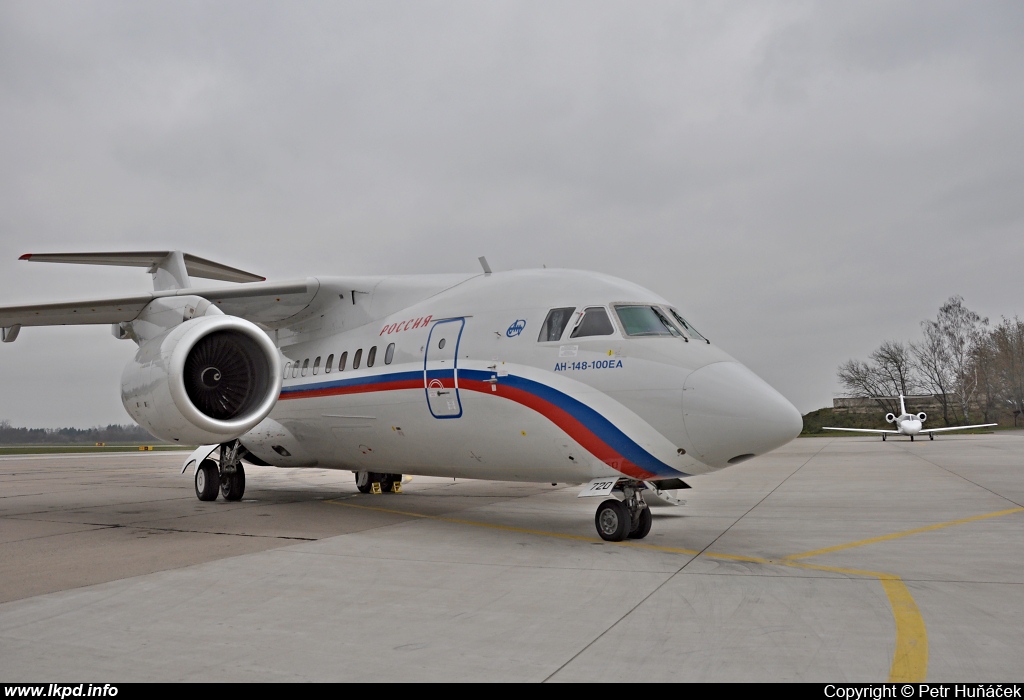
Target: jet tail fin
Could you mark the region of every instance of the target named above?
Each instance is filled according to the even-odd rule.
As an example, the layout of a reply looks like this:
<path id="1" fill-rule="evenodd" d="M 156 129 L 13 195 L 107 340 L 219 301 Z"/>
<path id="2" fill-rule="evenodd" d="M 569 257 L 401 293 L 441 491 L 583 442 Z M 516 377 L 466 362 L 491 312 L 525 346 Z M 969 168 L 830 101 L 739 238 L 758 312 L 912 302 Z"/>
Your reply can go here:
<path id="1" fill-rule="evenodd" d="M 24 254 L 19 259 L 38 262 L 144 267 L 153 275 L 154 291 L 162 291 L 191 288 L 191 276 L 240 283 L 265 281 L 265 277 L 179 251 L 145 251 L 139 252 Z"/>

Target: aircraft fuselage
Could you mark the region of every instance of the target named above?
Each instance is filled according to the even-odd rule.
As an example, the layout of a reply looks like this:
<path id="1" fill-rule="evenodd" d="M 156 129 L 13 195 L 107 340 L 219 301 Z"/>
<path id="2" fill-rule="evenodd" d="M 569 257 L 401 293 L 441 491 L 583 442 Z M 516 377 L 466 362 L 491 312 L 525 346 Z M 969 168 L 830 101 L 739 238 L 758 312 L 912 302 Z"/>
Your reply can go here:
<path id="1" fill-rule="evenodd" d="M 600 274 L 561 270 L 537 270 L 480 275 L 365 278 L 357 281 L 321 279 L 321 294 L 335 294 L 346 305 L 342 314 L 328 309 L 279 335 L 284 379 L 279 400 L 269 417 L 240 439 L 245 448 L 267 464 L 501 480 L 584 482 L 603 476 L 658 480 L 705 473 L 774 449 L 800 433 L 800 415 L 783 397 L 721 349 L 703 339 L 677 316 L 676 333 L 641 333 L 624 325 L 642 312 L 671 318 L 674 309 L 666 300 L 637 285 Z M 611 325 L 577 326 L 590 308 L 598 322 L 602 312 Z M 550 315 L 565 312 L 568 318 L 563 328 L 551 328 Z"/>

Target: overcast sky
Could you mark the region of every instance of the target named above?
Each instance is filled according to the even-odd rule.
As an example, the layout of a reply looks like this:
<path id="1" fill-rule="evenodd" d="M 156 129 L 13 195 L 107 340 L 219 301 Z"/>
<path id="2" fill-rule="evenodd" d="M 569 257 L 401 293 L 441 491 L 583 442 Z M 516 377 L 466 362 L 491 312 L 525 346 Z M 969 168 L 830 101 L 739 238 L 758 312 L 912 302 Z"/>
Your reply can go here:
<path id="1" fill-rule="evenodd" d="M 475 271 L 483 254 L 495 269 L 553 266 L 597 270 L 639 282 L 675 302 L 703 333 L 765 378 L 804 412 L 832 404 L 840 362 L 865 356 L 885 339 L 916 340 L 920 324 L 954 293 L 983 316 L 1023 315 L 1024 207 L 1024 3 L 962 2 L 541 2 L 55 2 L 2 0 L 0 9 L 0 305 L 147 292 L 152 282 L 142 270 L 18 263 L 20 253 L 177 248 L 279 279 L 323 275 Z M 119 399 L 119 375 L 136 348 L 99 327 L 25 329 L 16 343 L 0 345 L 0 417 L 18 425 L 52 427 L 131 422 Z"/>

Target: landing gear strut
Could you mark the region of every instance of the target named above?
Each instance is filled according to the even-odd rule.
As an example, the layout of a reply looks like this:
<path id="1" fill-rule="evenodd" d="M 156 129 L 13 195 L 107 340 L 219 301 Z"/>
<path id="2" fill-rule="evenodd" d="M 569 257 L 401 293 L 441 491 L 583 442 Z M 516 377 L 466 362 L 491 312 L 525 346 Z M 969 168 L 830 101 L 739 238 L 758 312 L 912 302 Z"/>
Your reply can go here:
<path id="1" fill-rule="evenodd" d="M 649 534 L 652 524 L 651 510 L 643 500 L 642 491 L 644 487 L 643 482 L 625 481 L 617 485 L 615 490 L 621 490 L 625 498 L 621 501 L 613 498 L 603 501 L 599 506 L 595 515 L 595 526 L 601 538 L 607 541 L 617 542 L 626 539 L 642 539 Z"/>
<path id="2" fill-rule="evenodd" d="M 221 445 L 220 476 L 220 493 L 226 501 L 236 501 L 241 500 L 245 489 L 245 475 L 240 456 L 246 451 L 237 440 L 232 443 Z"/>

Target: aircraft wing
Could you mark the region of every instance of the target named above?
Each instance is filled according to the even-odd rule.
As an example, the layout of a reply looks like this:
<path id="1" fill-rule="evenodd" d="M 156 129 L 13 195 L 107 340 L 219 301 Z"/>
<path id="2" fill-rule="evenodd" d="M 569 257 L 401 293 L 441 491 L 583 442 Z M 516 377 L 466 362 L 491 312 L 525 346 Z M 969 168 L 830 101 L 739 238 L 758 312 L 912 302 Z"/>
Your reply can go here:
<path id="1" fill-rule="evenodd" d="M 202 297 L 212 302 L 226 314 L 240 317 L 258 323 L 272 323 L 282 321 L 300 313 L 310 305 L 320 289 L 320 283 L 315 277 L 298 281 L 283 283 L 253 283 L 235 287 L 222 287 L 211 289 L 200 289 L 192 288 L 175 290 L 171 293 L 156 293 L 157 296 L 178 296 L 193 295 Z"/>
<path id="2" fill-rule="evenodd" d="M 0 327 L 9 328 L 24 326 L 107 324 L 131 321 L 138 317 L 147 304 L 156 298 L 178 296 L 199 296 L 212 302 L 226 314 L 241 317 L 257 323 L 274 323 L 294 316 L 309 306 L 321 286 L 314 277 L 299 281 L 284 283 L 252 283 L 236 287 L 222 287 L 209 289 L 189 288 L 156 292 L 130 297 L 52 303 L 33 305 L 0 307 Z"/>
<path id="3" fill-rule="evenodd" d="M 949 427 L 930 429 L 918 431 L 922 434 L 925 433 L 934 433 L 970 429 L 974 428 L 993 427 L 999 425 L 996 423 L 985 424 L 964 426 Z"/>
<path id="4" fill-rule="evenodd" d="M 0 307 L 0 327 L 22 326 L 74 325 L 85 324 L 107 324 L 133 320 L 154 297 L 153 293 L 139 296 L 85 301 L 61 302 L 35 305 Z"/>
<path id="5" fill-rule="evenodd" d="M 872 429 L 842 428 L 837 427 L 822 427 L 823 430 L 843 431 L 850 432 L 862 432 L 876 434 L 901 434 L 896 430 Z"/>

